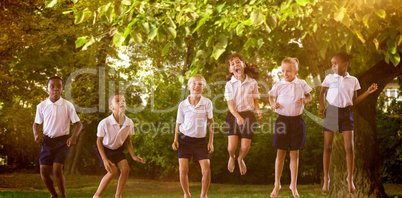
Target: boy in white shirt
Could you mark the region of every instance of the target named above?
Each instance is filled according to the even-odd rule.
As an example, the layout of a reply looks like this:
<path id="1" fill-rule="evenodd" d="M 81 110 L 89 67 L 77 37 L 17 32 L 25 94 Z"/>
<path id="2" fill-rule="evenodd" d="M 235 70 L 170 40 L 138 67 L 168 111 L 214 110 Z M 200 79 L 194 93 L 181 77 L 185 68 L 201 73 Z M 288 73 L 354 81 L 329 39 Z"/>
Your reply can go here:
<path id="1" fill-rule="evenodd" d="M 214 130 L 213 125 L 213 106 L 211 101 L 201 95 L 205 88 L 206 82 L 203 76 L 196 74 L 189 79 L 188 88 L 191 94 L 188 98 L 180 103 L 178 110 L 175 137 L 172 147 L 174 150 L 178 150 L 178 154 L 180 170 L 180 182 L 184 193 L 184 197 L 187 198 L 192 197 L 189 191 L 188 170 L 189 172 L 188 162 L 193 155 L 193 162 L 198 161 L 201 167 L 202 175 L 202 185 L 201 198 L 206 198 L 210 182 L 210 164 L 209 155 L 214 151 L 213 142 L 213 134 Z M 205 140 L 207 129 L 207 125 L 209 130 L 209 140 L 207 145 Z"/>
<path id="2" fill-rule="evenodd" d="M 109 183 L 117 174 L 117 166 L 120 170 L 120 175 L 115 196 L 116 198 L 120 198 L 129 174 L 129 167 L 124 150 L 126 146 L 133 160 L 138 162 L 145 163 L 144 159 L 135 155 L 131 142 L 130 135 L 134 135 L 134 124 L 132 120 L 127 117 L 124 113 L 126 109 L 126 104 L 124 96 L 122 94 L 116 93 L 109 97 L 109 109 L 111 109 L 113 113 L 108 117 L 104 119 L 99 123 L 97 133 L 96 152 L 100 160 L 100 166 L 106 169 L 107 173 L 103 178 L 93 198 L 99 198 Z"/>
<path id="3" fill-rule="evenodd" d="M 297 178 L 298 170 L 299 150 L 306 145 L 306 127 L 304 121 L 301 116 L 303 112 L 304 104 L 311 101 L 311 97 L 310 93 L 312 89 L 305 81 L 297 78 L 299 60 L 296 58 L 287 57 L 282 62 L 282 70 L 283 80 L 275 84 L 269 92 L 269 101 L 271 105 L 279 115 L 278 119 L 276 120 L 274 137 L 273 141 L 273 145 L 277 150 L 277 156 L 275 166 L 275 186 L 270 196 L 272 197 L 276 197 L 281 187 L 280 182 L 280 178 L 282 173 L 286 151 L 290 148 L 290 159 L 291 181 L 290 188 L 294 197 L 298 198 L 299 196 L 297 189 Z"/>
<path id="4" fill-rule="evenodd" d="M 57 193 L 53 185 L 53 181 L 50 175 L 52 171 L 60 193 L 60 197 L 66 197 L 65 179 L 63 173 L 63 168 L 64 162 L 69 152 L 71 146 L 75 145 L 78 136 L 82 128 L 82 124 L 75 111 L 73 104 L 68 101 L 60 97 L 63 91 L 63 83 L 61 77 L 54 76 L 48 79 L 46 91 L 49 95 L 49 98 L 37 105 L 35 121 L 33 125 L 33 130 L 35 141 L 36 142 L 41 144 L 40 169 L 41 177 L 50 193 L 52 198 L 58 197 Z M 70 119 L 74 125 L 74 129 L 71 137 L 69 137 L 70 129 Z M 39 135 L 39 125 L 43 123 L 43 137 Z"/>

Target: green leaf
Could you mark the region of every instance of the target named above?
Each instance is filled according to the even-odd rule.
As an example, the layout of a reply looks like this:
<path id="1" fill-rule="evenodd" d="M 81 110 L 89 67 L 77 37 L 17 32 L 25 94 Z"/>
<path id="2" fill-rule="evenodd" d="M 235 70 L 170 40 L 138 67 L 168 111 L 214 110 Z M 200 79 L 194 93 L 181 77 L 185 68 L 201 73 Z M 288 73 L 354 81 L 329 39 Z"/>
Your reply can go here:
<path id="1" fill-rule="evenodd" d="M 276 27 L 277 23 L 276 18 L 274 16 L 270 15 L 271 16 L 268 16 L 267 20 L 268 24 L 272 27 Z"/>
<path id="2" fill-rule="evenodd" d="M 244 29 L 243 24 L 238 24 L 236 28 L 236 33 L 238 36 L 242 36 L 241 35 Z"/>
<path id="3" fill-rule="evenodd" d="M 217 12 L 220 13 L 221 13 L 224 6 L 225 6 L 226 2 L 224 2 L 224 3 L 216 7 Z"/>
<path id="4" fill-rule="evenodd" d="M 361 42 L 364 43 L 366 42 L 362 34 L 356 30 L 355 33 Z"/>
<path id="5" fill-rule="evenodd" d="M 338 10 L 339 11 L 334 14 L 334 19 L 339 22 L 342 21 L 343 18 L 346 12 L 346 9 L 344 8 L 342 8 Z"/>
<path id="6" fill-rule="evenodd" d="M 173 42 L 168 42 L 164 47 L 162 51 L 162 56 L 166 55 L 169 50 L 172 43 Z"/>
<path id="7" fill-rule="evenodd" d="M 304 6 L 309 3 L 309 0 L 296 0 L 297 4 L 303 6 Z"/>
<path id="8" fill-rule="evenodd" d="M 346 43 L 346 52 L 349 53 L 351 52 L 351 50 L 353 43 L 353 38 L 352 37 L 348 37 L 348 39 Z"/>
<path id="9" fill-rule="evenodd" d="M 374 9 L 375 15 L 376 13 L 379 17 L 384 18 L 386 17 L 386 11 L 382 9 L 376 10 L 378 9 Z"/>
<path id="10" fill-rule="evenodd" d="M 253 25 L 257 26 L 261 25 L 264 21 L 265 19 L 265 15 L 263 14 L 258 10 L 254 10 L 251 14 L 250 18 L 252 22 Z"/>
<path id="11" fill-rule="evenodd" d="M 51 8 L 55 6 L 58 2 L 58 0 L 45 0 L 45 7 L 47 8 Z"/>
<path id="12" fill-rule="evenodd" d="M 366 14 L 363 18 L 363 22 L 364 26 L 368 27 L 368 23 L 370 16 L 370 14 Z"/>
<path id="13" fill-rule="evenodd" d="M 122 44 L 124 40 L 124 37 L 119 33 L 115 33 L 117 34 L 114 34 L 113 38 L 113 42 L 115 46 L 116 47 L 120 47 Z"/>
<path id="14" fill-rule="evenodd" d="M 209 17 L 209 15 L 205 15 L 201 20 L 199 20 L 197 27 L 194 29 L 192 33 L 196 32 L 207 20 Z"/>
<path id="15" fill-rule="evenodd" d="M 152 27 L 148 35 L 148 40 L 153 40 L 157 33 L 158 28 L 154 27 Z"/>
<path id="16" fill-rule="evenodd" d="M 181 51 L 183 51 L 185 47 L 185 41 L 184 43 L 183 38 L 179 37 L 176 37 L 174 40 L 174 42 L 177 48 Z"/>
<path id="17" fill-rule="evenodd" d="M 261 38 L 257 40 L 257 49 L 259 50 L 261 48 L 264 43 L 262 38 Z"/>
<path id="18" fill-rule="evenodd" d="M 142 43 L 142 39 L 141 34 L 137 33 L 136 34 L 133 30 L 130 34 L 132 38 L 133 38 L 135 43 L 138 45 L 140 45 Z"/>
<path id="19" fill-rule="evenodd" d="M 169 34 L 170 35 L 174 38 L 176 38 L 176 30 L 174 28 L 170 27 L 169 26 L 166 30 Z"/>
<path id="20" fill-rule="evenodd" d="M 212 55 L 215 59 L 216 60 L 225 52 L 225 48 L 223 47 L 219 44 L 215 46 L 213 51 Z"/>
<path id="21" fill-rule="evenodd" d="M 78 48 L 82 46 L 87 42 L 87 37 L 89 36 L 85 36 L 77 38 L 77 40 L 75 42 L 76 48 Z"/>
<path id="22" fill-rule="evenodd" d="M 121 4 L 129 6 L 131 5 L 131 1 L 127 0 L 122 0 L 121 3 Z"/>
<path id="23" fill-rule="evenodd" d="M 172 27 L 176 29 L 177 27 L 175 23 L 169 15 L 166 16 L 166 20 L 170 25 L 171 23 Z"/>
<path id="24" fill-rule="evenodd" d="M 138 20 L 138 18 L 137 18 L 131 22 L 130 23 L 127 27 L 124 33 L 124 38 L 125 38 L 131 33 L 132 27 Z"/>
<path id="25" fill-rule="evenodd" d="M 400 58 L 401 60 L 399 53 L 392 54 L 388 51 L 387 50 L 387 54 L 389 58 L 389 60 L 394 64 L 392 65 L 397 66 L 400 62 Z"/>
<path id="26" fill-rule="evenodd" d="M 218 42 L 223 46 L 221 47 L 226 48 L 227 44 L 228 44 L 228 40 L 226 35 L 222 33 L 218 35 Z"/>
<path id="27" fill-rule="evenodd" d="M 206 47 L 209 47 L 212 41 L 214 36 L 212 35 L 207 39 L 206 43 Z"/>
<path id="28" fill-rule="evenodd" d="M 109 23 L 112 22 L 112 13 L 113 9 L 111 5 L 111 3 L 108 3 L 105 8 L 105 15 Z"/>
<path id="29" fill-rule="evenodd" d="M 142 26 L 145 32 L 145 33 L 149 34 L 150 32 L 149 27 L 149 23 L 147 22 L 145 23 L 143 23 Z"/>
<path id="30" fill-rule="evenodd" d="M 344 18 L 343 18 L 342 22 L 345 26 L 349 28 L 350 26 L 350 21 L 351 21 L 348 15 L 349 14 L 345 14 Z"/>
<path id="31" fill-rule="evenodd" d="M 253 45 L 254 42 L 255 44 L 256 40 L 252 37 L 250 37 L 246 42 L 243 47 L 244 48 L 247 50 L 251 45 Z"/>
<path id="32" fill-rule="evenodd" d="M 203 58 L 205 54 L 205 51 L 203 50 L 198 50 L 196 54 L 196 57 L 200 57 Z"/>
<path id="33" fill-rule="evenodd" d="M 84 14 L 83 11 L 78 11 L 75 16 L 75 20 L 74 23 L 77 24 L 81 23 L 82 22 L 84 18 Z"/>
<path id="34" fill-rule="evenodd" d="M 248 26 L 251 26 L 253 23 L 250 17 L 248 20 L 240 20 L 241 23 Z"/>
<path id="35" fill-rule="evenodd" d="M 388 52 L 391 52 L 389 53 L 393 54 L 397 53 L 397 48 L 396 43 L 393 39 L 389 39 L 387 40 Z"/>

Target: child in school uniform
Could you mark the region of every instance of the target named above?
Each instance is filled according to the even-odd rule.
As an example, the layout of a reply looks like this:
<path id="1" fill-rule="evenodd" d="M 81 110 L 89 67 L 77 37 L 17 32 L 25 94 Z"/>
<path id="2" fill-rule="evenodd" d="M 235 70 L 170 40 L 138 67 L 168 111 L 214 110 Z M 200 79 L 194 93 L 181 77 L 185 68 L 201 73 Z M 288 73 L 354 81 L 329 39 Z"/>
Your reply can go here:
<path id="1" fill-rule="evenodd" d="M 210 172 L 210 164 L 209 155 L 214 151 L 213 142 L 213 134 L 214 130 L 213 125 L 213 106 L 211 101 L 200 94 L 205 90 L 206 82 L 203 76 L 196 74 L 191 77 L 188 82 L 188 88 L 191 94 L 186 100 L 182 101 L 179 105 L 176 124 L 175 137 L 172 146 L 173 150 L 178 150 L 178 154 L 180 171 L 180 182 L 184 193 L 184 197 L 187 198 L 191 197 L 189 189 L 188 173 L 189 171 L 188 163 L 192 156 L 195 163 L 197 160 L 201 167 L 202 177 L 202 183 L 201 198 L 206 198 L 211 179 Z M 209 140 L 206 144 L 205 136 L 206 138 L 207 128 L 209 129 Z"/>
<path id="2" fill-rule="evenodd" d="M 238 158 L 237 159 L 241 175 L 245 175 L 247 171 L 247 167 L 243 160 L 250 148 L 251 143 L 257 124 L 253 111 L 256 110 L 260 120 L 262 120 L 262 114 L 257 100 L 259 96 L 258 91 L 258 86 L 257 82 L 259 74 L 254 68 L 246 64 L 242 55 L 235 52 L 226 59 L 226 63 L 229 69 L 229 73 L 226 77 L 225 95 L 228 105 L 229 111 L 225 120 L 228 126 L 228 151 L 229 155 L 228 166 L 228 171 L 233 172 L 235 167 L 235 153 L 237 149 L 238 140 L 241 139 L 241 145 Z"/>
<path id="3" fill-rule="evenodd" d="M 324 182 L 322 190 L 322 194 L 326 195 L 328 193 L 330 180 L 329 176 L 329 172 L 333 143 L 334 132 L 338 131 L 343 134 L 345 146 L 347 163 L 347 169 L 348 173 L 347 180 L 349 193 L 353 195 L 356 190 L 353 181 L 354 155 L 354 144 L 353 139 L 354 121 L 352 117 L 352 106 L 359 103 L 372 93 L 377 90 L 377 84 L 373 83 L 362 95 L 357 96 L 357 91 L 361 88 L 358 80 L 355 76 L 350 76 L 347 70 L 350 65 L 350 61 L 354 56 L 345 52 L 341 52 L 334 55 L 331 61 L 333 73 L 326 76 L 322 84 L 322 88 L 320 94 L 320 105 L 319 114 L 325 117 L 324 124 L 324 147 L 323 162 Z M 327 93 L 326 99 L 329 104 L 325 109 L 325 95 Z"/>
<path id="4" fill-rule="evenodd" d="M 299 196 L 297 189 L 297 178 L 298 170 L 299 150 L 306 145 L 306 127 L 302 116 L 304 105 L 312 100 L 310 93 L 312 89 L 305 81 L 296 77 L 298 70 L 298 66 L 299 62 L 297 58 L 286 57 L 281 63 L 283 79 L 279 82 L 275 84 L 269 92 L 269 101 L 271 105 L 279 115 L 279 116 L 275 123 L 275 130 L 273 142 L 273 146 L 277 149 L 277 155 L 275 165 L 275 186 L 270 196 L 276 198 L 281 187 L 280 180 L 283 168 L 286 151 L 290 149 L 290 161 L 291 181 L 290 188 L 294 197 L 298 198 Z"/>
<path id="5" fill-rule="evenodd" d="M 60 197 L 67 197 L 66 193 L 65 180 L 63 173 L 63 166 L 70 149 L 70 147 L 75 145 L 79 134 L 82 128 L 82 124 L 74 108 L 73 104 L 61 97 L 63 90 L 63 83 L 61 77 L 54 76 L 48 79 L 46 91 L 49 95 L 49 98 L 37 105 L 35 121 L 33 125 L 34 141 L 41 144 L 41 152 L 39 161 L 41 177 L 50 193 L 52 198 L 58 197 L 57 193 L 54 187 L 52 178 L 50 176 L 52 172 L 56 180 L 57 185 L 60 192 Z M 70 119 L 74 124 L 74 128 L 71 137 L 69 137 L 70 129 Z M 43 138 L 39 133 L 39 127 L 43 122 Z"/>
<path id="6" fill-rule="evenodd" d="M 124 97 L 121 93 L 117 93 L 110 96 L 108 101 L 109 103 L 109 108 L 113 113 L 108 117 L 102 120 L 98 125 L 96 146 L 95 150 L 100 160 L 100 166 L 105 168 L 107 172 L 101 181 L 97 190 L 93 197 L 97 198 L 101 197 L 103 192 L 112 179 L 117 175 L 117 166 L 120 170 L 120 174 L 115 197 L 117 198 L 121 197 L 122 192 L 129 175 L 129 167 L 124 150 L 126 146 L 129 153 L 133 160 L 138 162 L 145 163 L 144 159 L 135 155 L 131 142 L 130 135 L 134 135 L 134 122 L 124 114 L 126 107 L 126 102 Z"/>

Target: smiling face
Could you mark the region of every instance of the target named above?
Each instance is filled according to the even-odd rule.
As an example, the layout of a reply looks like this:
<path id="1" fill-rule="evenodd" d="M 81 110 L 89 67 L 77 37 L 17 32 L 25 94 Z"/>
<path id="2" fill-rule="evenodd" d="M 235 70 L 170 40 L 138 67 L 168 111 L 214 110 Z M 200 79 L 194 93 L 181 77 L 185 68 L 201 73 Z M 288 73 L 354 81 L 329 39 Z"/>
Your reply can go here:
<path id="1" fill-rule="evenodd" d="M 335 56 L 331 59 L 331 63 L 333 72 L 339 75 L 343 75 L 342 76 L 346 75 L 347 68 L 349 64 L 348 61 L 344 61 L 339 57 Z"/>
<path id="2" fill-rule="evenodd" d="M 229 62 L 230 66 L 229 64 L 229 72 L 234 74 L 236 76 L 243 75 L 244 73 L 245 65 L 243 61 L 241 61 L 239 57 L 233 57 Z"/>
<path id="3" fill-rule="evenodd" d="M 197 77 L 191 77 L 188 84 L 188 88 L 190 91 L 191 95 L 198 95 L 202 94 L 202 93 L 205 89 L 205 80 L 201 78 Z"/>
<path id="4" fill-rule="evenodd" d="M 62 81 L 59 79 L 53 79 L 49 80 L 46 90 L 49 95 L 49 97 L 52 102 L 56 102 L 61 96 L 62 91 L 63 93 Z"/>
<path id="5" fill-rule="evenodd" d="M 126 109 L 126 103 L 125 99 L 123 95 L 119 95 L 117 93 L 111 101 L 111 105 L 110 103 L 109 108 L 110 109 L 115 113 L 124 113 Z"/>
<path id="6" fill-rule="evenodd" d="M 282 67 L 281 65 L 282 71 L 282 75 L 285 81 L 286 81 L 290 82 L 294 80 L 298 72 L 298 70 L 296 70 L 294 65 L 291 63 L 282 63 Z"/>

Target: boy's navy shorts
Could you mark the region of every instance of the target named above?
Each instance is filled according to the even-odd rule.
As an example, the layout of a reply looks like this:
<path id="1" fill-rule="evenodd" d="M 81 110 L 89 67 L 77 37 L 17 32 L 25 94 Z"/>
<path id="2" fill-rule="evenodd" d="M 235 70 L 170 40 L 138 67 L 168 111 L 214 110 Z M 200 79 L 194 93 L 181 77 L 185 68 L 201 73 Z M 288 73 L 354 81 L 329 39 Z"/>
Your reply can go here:
<path id="1" fill-rule="evenodd" d="M 236 119 L 230 111 L 229 111 L 225 120 L 228 126 L 228 136 L 235 135 L 240 136 L 238 137 L 243 138 L 252 139 L 254 135 L 257 124 L 256 119 L 253 112 L 250 111 L 238 112 L 240 115 L 244 120 L 244 125 L 238 125 L 236 121 Z"/>
<path id="2" fill-rule="evenodd" d="M 275 131 L 273 141 L 273 146 L 278 149 L 285 150 L 298 150 L 305 146 L 306 142 L 306 128 L 305 123 L 301 116 L 302 115 L 296 116 L 285 116 L 279 115 L 279 116 L 275 123 Z"/>
<path id="3" fill-rule="evenodd" d="M 329 104 L 325 111 L 325 118 L 323 128 L 324 132 L 325 131 L 335 132 L 339 130 L 340 134 L 344 131 L 353 131 L 354 129 L 354 121 L 352 117 L 353 113 L 351 106 L 350 106 L 343 108 L 339 108 L 335 106 Z"/>
<path id="4" fill-rule="evenodd" d="M 178 158 L 186 158 L 190 160 L 192 155 L 193 157 L 193 161 L 196 162 L 200 160 L 207 159 L 209 159 L 209 157 L 206 139 L 204 138 L 196 138 L 187 136 L 183 134 L 180 134 L 178 139 L 179 145 L 178 154 Z"/>
<path id="5" fill-rule="evenodd" d="M 71 147 L 68 147 L 66 143 L 69 138 L 69 136 L 67 135 L 51 138 L 45 135 L 43 138 L 43 142 L 41 142 L 41 152 L 39 160 L 40 165 L 53 165 L 53 163 L 57 163 L 64 164 L 66 158 L 69 152 L 70 148 Z"/>
<path id="6" fill-rule="evenodd" d="M 108 160 L 109 160 L 117 166 L 118 162 L 119 162 L 123 160 L 127 159 L 125 153 L 123 152 L 125 148 L 124 143 L 122 146 L 114 150 L 107 148 L 104 146 L 103 146 L 105 154 Z M 95 151 L 97 155 L 100 160 L 100 166 L 101 168 L 105 167 L 104 163 L 102 159 L 99 151 L 97 146 L 95 146 Z"/>

